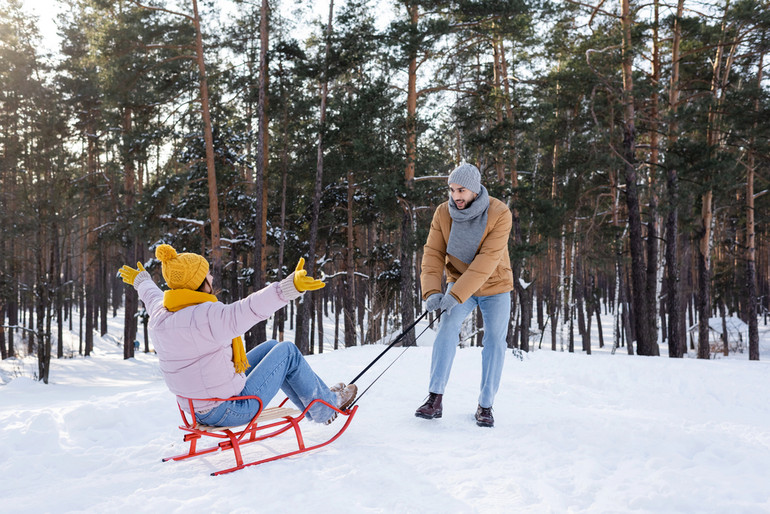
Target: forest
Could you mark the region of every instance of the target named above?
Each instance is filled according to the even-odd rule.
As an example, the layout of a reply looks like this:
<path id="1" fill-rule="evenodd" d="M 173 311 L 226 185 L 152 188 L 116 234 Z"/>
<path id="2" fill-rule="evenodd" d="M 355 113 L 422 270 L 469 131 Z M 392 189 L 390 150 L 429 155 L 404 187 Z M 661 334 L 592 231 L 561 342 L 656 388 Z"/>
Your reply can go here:
<path id="1" fill-rule="evenodd" d="M 765 75 L 770 47 L 770 3 L 766 0 L 620 0 L 317 0 L 318 13 L 306 2 L 287 0 L 58 0 L 58 49 L 45 51 L 38 20 L 17 0 L 0 0 L 0 350 L 2 358 L 37 355 L 39 378 L 47 383 L 51 359 L 91 355 L 94 334 L 105 335 L 109 316 L 125 315 L 124 358 L 150 349 L 143 306 L 116 273 L 120 265 L 142 262 L 160 284 L 162 279 L 153 248 L 162 243 L 207 256 L 220 301 L 232 302 L 288 275 L 303 256 L 309 275 L 323 277 L 327 287 L 276 313 L 271 335 L 263 322 L 246 334 L 247 348 L 282 335 L 286 323 L 295 330 L 298 347 L 306 354 L 378 342 L 412 323 L 424 311 L 419 282 L 422 251 L 434 208 L 447 199 L 447 174 L 461 162 L 476 164 L 491 195 L 508 203 L 514 220 L 509 246 L 514 276 L 508 344 L 525 352 L 547 340 L 553 350 L 591 352 L 591 330 L 601 330 L 600 318 L 613 317 L 613 333 L 598 333 L 601 343 L 636 355 L 704 358 L 738 350 L 708 324 L 711 317 L 739 316 L 748 326 L 748 359 L 759 360 L 758 325 L 767 321 L 770 304 L 770 83 Z M 81 334 L 78 352 L 65 352 L 62 342 L 65 329 Z M 480 317 L 468 339 L 479 345 Z M 324 333 L 325 319 L 333 319 L 334 334 Z"/>

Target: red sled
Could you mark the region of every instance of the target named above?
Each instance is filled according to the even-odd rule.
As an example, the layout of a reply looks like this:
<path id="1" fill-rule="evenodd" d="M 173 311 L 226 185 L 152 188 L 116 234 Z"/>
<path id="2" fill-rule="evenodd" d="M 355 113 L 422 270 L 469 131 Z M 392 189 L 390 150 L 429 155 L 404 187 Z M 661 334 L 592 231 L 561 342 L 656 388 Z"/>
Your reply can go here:
<path id="1" fill-rule="evenodd" d="M 176 461 L 220 451 L 232 451 L 236 462 L 236 466 L 211 473 L 213 475 L 219 475 L 303 453 L 325 446 L 336 440 L 349 426 L 358 408 L 356 405 L 351 409 L 343 411 L 319 399 L 314 400 L 303 412 L 286 406 L 288 397 L 277 407 L 265 408 L 261 399 L 254 396 L 235 396 L 225 400 L 217 398 L 209 399 L 182 398 L 188 401 L 190 412 L 194 412 L 193 401 L 224 401 L 248 399 L 256 399 L 261 407 L 248 424 L 236 427 L 223 427 L 203 425 L 196 422 L 193 414 L 188 421 L 188 414 L 179 405 L 179 409 L 183 422 L 179 427 L 184 433 L 184 441 L 190 444 L 188 453 L 162 459 L 163 463 L 172 460 Z M 341 428 L 325 441 L 307 446 L 304 440 L 300 424 L 307 412 L 317 401 L 333 409 L 345 418 Z M 245 444 L 266 440 L 280 435 L 292 429 L 296 440 L 296 449 L 251 461 L 245 462 L 241 449 Z M 198 440 L 204 438 L 213 438 L 220 441 L 216 444 L 199 450 Z"/>

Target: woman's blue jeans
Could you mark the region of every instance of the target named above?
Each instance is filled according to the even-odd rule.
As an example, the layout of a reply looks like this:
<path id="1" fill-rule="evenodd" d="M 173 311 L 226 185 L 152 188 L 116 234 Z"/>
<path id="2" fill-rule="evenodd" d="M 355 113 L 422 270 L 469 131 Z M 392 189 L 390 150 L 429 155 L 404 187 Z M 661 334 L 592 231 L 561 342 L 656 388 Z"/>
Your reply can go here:
<path id="1" fill-rule="evenodd" d="M 465 318 L 478 306 L 482 314 L 484 326 L 480 393 L 478 402 L 481 407 L 492 407 L 500 383 L 507 344 L 507 333 L 510 316 L 510 292 L 487 296 L 472 296 L 464 303 L 456 305 L 449 314 L 443 313 L 433 347 L 432 355 L 429 392 L 443 394 L 448 381 L 459 338 L 460 329 Z M 451 288 L 451 283 L 446 291 L 448 295 Z"/>
<path id="2" fill-rule="evenodd" d="M 337 406 L 337 397 L 315 373 L 297 347 L 292 342 L 271 340 L 260 344 L 246 354 L 251 367 L 246 370 L 247 379 L 240 396 L 258 396 L 266 406 L 281 389 L 295 406 L 303 411 L 314 399 L 321 399 L 332 405 Z M 210 411 L 196 416 L 200 423 L 215 426 L 235 426 L 248 423 L 258 411 L 260 403 L 256 400 L 234 400 L 221 403 Z M 307 418 L 319 422 L 324 422 L 330 418 L 335 411 L 318 402 L 307 412 Z"/>

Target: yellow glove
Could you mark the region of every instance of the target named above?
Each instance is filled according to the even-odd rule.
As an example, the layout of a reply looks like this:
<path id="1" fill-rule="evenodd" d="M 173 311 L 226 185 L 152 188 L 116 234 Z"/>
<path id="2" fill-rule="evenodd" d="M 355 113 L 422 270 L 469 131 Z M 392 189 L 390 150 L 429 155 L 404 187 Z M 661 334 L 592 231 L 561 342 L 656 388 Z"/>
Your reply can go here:
<path id="1" fill-rule="evenodd" d="M 141 262 L 137 262 L 138 269 L 134 269 L 126 265 L 122 266 L 119 270 L 119 274 L 121 275 L 122 279 L 125 283 L 133 286 L 137 275 L 142 272 L 146 271 Z"/>
<path id="2" fill-rule="evenodd" d="M 301 257 L 294 271 L 293 285 L 299 293 L 309 290 L 317 290 L 325 287 L 325 283 L 323 281 L 306 276 L 308 272 L 304 268 L 305 259 Z"/>

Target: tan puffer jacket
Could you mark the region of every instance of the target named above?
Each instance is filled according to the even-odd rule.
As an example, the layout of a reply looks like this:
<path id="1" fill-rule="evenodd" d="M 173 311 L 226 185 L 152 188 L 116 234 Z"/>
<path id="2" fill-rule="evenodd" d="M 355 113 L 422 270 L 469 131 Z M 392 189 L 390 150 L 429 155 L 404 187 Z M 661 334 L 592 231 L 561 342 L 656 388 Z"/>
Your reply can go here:
<path id="1" fill-rule="evenodd" d="M 454 283 L 450 293 L 462 304 L 471 296 L 488 296 L 508 292 L 513 289 L 513 277 L 508 248 L 508 241 L 512 226 L 512 215 L 506 204 L 495 198 L 490 198 L 487 225 L 474 259 L 470 264 L 466 264 L 455 257 L 447 254 L 446 250 L 452 224 L 447 201 L 439 205 L 434 214 L 424 251 L 422 262 L 421 283 L 423 299 L 427 299 L 430 295 L 441 292 L 442 272 L 446 272 L 447 282 Z"/>

